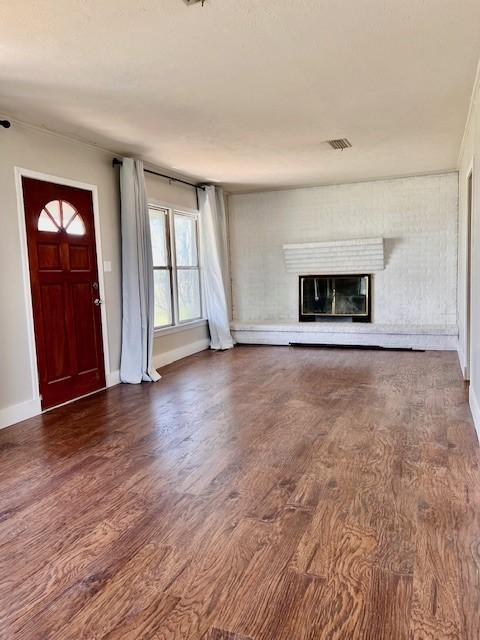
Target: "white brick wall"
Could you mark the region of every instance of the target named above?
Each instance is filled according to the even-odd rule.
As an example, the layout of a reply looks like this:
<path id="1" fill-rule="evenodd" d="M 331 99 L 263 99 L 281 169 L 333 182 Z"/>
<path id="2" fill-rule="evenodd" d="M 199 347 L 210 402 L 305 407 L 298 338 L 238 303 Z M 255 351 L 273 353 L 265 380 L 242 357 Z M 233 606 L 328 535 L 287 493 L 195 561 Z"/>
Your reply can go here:
<path id="1" fill-rule="evenodd" d="M 373 322 L 384 324 L 431 325 L 456 323 L 456 289 L 458 178 L 456 173 L 263 193 L 233 195 L 229 197 L 230 234 L 233 290 L 233 318 L 240 321 L 298 321 L 298 275 L 286 273 L 282 249 L 284 243 L 306 242 L 381 236 L 385 238 L 385 271 L 375 274 L 373 285 Z"/>

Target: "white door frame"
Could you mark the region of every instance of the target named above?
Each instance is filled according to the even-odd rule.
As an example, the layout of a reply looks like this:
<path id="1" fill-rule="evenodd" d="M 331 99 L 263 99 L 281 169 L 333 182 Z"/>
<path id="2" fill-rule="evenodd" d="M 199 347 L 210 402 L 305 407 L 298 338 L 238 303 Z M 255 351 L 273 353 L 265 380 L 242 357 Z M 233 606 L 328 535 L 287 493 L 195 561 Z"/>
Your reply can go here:
<path id="1" fill-rule="evenodd" d="M 464 367 L 464 380 L 470 380 L 471 370 L 471 327 L 472 305 L 472 294 L 473 290 L 472 281 L 473 267 L 474 213 L 474 183 L 473 158 L 466 172 L 466 199 L 465 242 L 465 276 L 465 304 L 464 308 L 465 318 L 465 342 L 464 346 L 465 350 L 464 356 L 465 360 Z M 471 176 L 471 192 L 469 195 L 469 184 Z"/>
<path id="2" fill-rule="evenodd" d="M 21 251 L 22 275 L 27 322 L 28 341 L 31 377 L 32 402 L 38 401 L 38 413 L 41 412 L 37 357 L 36 351 L 33 310 L 28 253 L 26 225 L 22 182 L 22 177 L 28 177 L 61 185 L 79 188 L 92 193 L 98 277 L 100 299 L 104 302 L 101 306 L 101 318 L 106 386 L 113 385 L 110 366 L 105 293 L 101 236 L 97 186 L 90 184 L 19 167 L 14 167 L 17 198 L 17 210 Z"/>

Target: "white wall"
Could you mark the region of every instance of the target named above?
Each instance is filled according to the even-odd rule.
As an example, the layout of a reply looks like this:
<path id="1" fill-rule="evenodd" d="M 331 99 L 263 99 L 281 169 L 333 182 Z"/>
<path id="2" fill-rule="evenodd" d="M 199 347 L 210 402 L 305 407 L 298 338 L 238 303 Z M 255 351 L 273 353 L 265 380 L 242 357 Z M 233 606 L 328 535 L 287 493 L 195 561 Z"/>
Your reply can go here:
<path id="1" fill-rule="evenodd" d="M 385 238 L 386 269 L 374 275 L 372 321 L 379 324 L 432 325 L 456 325 L 456 313 L 458 177 L 456 173 L 272 192 L 233 195 L 229 196 L 229 211 L 234 319 L 245 322 L 278 321 L 292 322 L 298 320 L 298 275 L 287 273 L 284 266 L 282 248 L 283 243 L 381 236 Z"/>
<path id="2" fill-rule="evenodd" d="M 459 304 L 458 311 L 459 335 L 459 356 L 463 371 L 470 377 L 470 404 L 477 431 L 480 435 L 480 276 L 480 89 L 477 75 L 477 81 L 473 96 L 470 115 L 466 128 L 461 150 L 459 164 L 459 193 L 460 197 L 459 216 L 459 245 L 458 278 Z M 471 305 L 470 366 L 470 371 L 466 372 L 466 353 L 467 349 L 466 330 L 467 326 L 466 309 L 466 269 L 467 253 L 466 249 L 467 227 L 467 184 L 468 174 L 473 166 L 472 236 L 471 287 L 472 291 Z"/>
<path id="3" fill-rule="evenodd" d="M 459 212 L 458 235 L 458 285 L 457 289 L 458 305 L 458 328 L 459 332 L 458 351 L 463 375 L 469 378 L 467 352 L 468 348 L 467 333 L 467 258 L 468 226 L 467 222 L 468 214 L 468 176 L 473 166 L 474 134 L 473 117 L 466 130 L 459 160 Z"/>
<path id="4" fill-rule="evenodd" d="M 0 310 L 0 427 L 14 420 L 15 415 L 27 416 L 37 390 L 32 389 L 27 326 L 27 310 L 24 295 L 14 168 L 19 167 L 96 185 L 98 190 L 103 259 L 111 262 L 112 271 L 105 274 L 105 300 L 108 330 L 111 369 L 113 373 L 119 369 L 121 332 L 120 229 L 118 186 L 118 172 L 112 168 L 112 153 L 25 125 L 14 123 L 9 130 L 0 129 Z M 187 355 L 189 345 L 198 345 L 208 337 L 207 327 L 203 326 L 176 334 L 156 338 L 154 350 L 158 362 L 162 363 L 175 355 Z M 195 206 L 194 190 L 173 186 L 161 179 L 150 178 L 147 187 L 153 197 L 184 206 Z"/>

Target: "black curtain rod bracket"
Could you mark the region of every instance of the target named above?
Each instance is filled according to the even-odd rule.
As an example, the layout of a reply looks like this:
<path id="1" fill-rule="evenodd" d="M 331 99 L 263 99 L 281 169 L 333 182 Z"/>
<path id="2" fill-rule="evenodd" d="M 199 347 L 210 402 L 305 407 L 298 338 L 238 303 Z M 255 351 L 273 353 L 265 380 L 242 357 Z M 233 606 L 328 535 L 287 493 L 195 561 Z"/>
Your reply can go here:
<path id="1" fill-rule="evenodd" d="M 205 190 L 205 186 L 194 184 L 184 180 L 177 178 L 145 168 L 144 172 L 164 178 L 170 181 L 178 182 L 186 185 L 196 189 L 200 189 Z M 122 160 L 115 157 L 112 162 L 113 167 L 122 165 Z"/>

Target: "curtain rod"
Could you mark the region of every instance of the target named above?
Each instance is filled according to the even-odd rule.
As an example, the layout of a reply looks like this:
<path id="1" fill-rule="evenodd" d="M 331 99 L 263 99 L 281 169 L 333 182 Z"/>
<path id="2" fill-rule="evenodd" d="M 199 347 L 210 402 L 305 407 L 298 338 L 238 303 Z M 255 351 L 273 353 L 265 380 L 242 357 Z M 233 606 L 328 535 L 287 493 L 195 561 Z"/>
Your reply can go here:
<path id="1" fill-rule="evenodd" d="M 144 168 L 144 172 L 161 177 L 166 179 L 184 184 L 196 189 L 200 189 L 205 190 L 205 186 L 197 185 L 184 180 L 180 179 L 161 173 L 148 169 Z M 123 164 L 121 160 L 115 157 L 112 162 L 113 167 L 117 166 L 121 166 Z"/>

